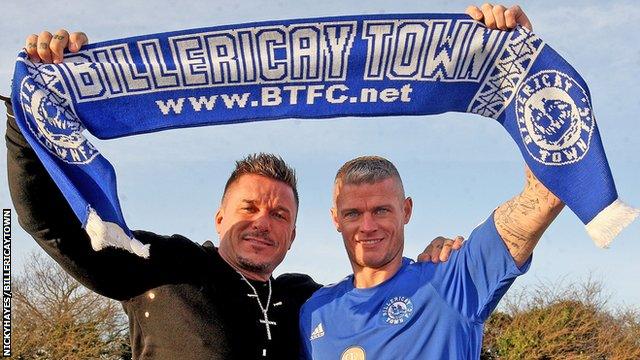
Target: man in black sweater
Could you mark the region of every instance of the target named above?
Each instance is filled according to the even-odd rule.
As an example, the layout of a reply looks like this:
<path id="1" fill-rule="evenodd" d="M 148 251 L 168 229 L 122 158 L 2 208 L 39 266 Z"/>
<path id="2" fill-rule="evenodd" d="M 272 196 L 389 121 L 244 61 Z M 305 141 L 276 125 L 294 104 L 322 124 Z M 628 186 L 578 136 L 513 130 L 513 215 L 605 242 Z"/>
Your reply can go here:
<path id="1" fill-rule="evenodd" d="M 121 249 L 107 248 L 100 251 L 92 250 L 88 236 L 66 201 L 18 129 L 7 100 L 8 121 L 7 126 L 8 170 L 10 191 L 22 227 L 31 234 L 42 248 L 76 279 L 97 293 L 121 301 L 129 318 L 133 356 L 137 359 L 292 359 L 298 356 L 298 314 L 300 306 L 319 286 L 308 275 L 286 274 L 275 279 L 271 277 L 272 271 L 283 259 L 295 235 L 295 222 L 298 204 L 294 173 L 279 157 L 265 154 L 254 155 L 240 161 L 228 182 L 220 209 L 216 216 L 216 224 L 221 240 L 219 250 L 209 241 L 201 246 L 179 235 L 161 236 L 149 232 L 135 231 L 135 238 L 146 244 L 151 244 L 149 259 L 144 259 Z"/>

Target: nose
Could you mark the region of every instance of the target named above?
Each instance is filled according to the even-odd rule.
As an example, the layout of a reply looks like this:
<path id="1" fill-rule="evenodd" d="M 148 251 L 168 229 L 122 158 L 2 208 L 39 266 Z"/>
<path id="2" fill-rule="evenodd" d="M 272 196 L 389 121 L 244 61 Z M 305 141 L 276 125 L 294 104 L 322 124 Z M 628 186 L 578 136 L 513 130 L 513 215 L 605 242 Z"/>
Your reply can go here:
<path id="1" fill-rule="evenodd" d="M 254 229 L 263 232 L 268 232 L 270 229 L 271 223 L 271 219 L 269 215 L 268 211 L 260 211 L 256 216 L 253 221 L 252 226 Z"/>
<path id="2" fill-rule="evenodd" d="M 362 232 L 369 233 L 374 231 L 377 230 L 377 224 L 373 216 L 373 215 L 368 212 L 365 212 L 362 217 L 361 230 Z"/>

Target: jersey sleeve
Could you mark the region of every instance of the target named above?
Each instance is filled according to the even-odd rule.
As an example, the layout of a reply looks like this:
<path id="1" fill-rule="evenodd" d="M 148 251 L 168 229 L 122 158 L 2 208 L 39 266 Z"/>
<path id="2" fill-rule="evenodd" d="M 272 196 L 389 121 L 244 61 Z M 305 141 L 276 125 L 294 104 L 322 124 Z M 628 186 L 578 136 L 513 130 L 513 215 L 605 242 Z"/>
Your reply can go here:
<path id="1" fill-rule="evenodd" d="M 143 243 L 151 244 L 149 259 L 144 259 L 121 249 L 109 248 L 94 252 L 90 244 L 90 239 L 57 186 L 53 181 L 20 131 L 14 117 L 9 99 L 3 97 L 7 108 L 7 124 L 6 135 L 8 180 L 10 193 L 20 224 L 53 259 L 72 276 L 88 288 L 102 295 L 118 300 L 126 300 L 171 279 L 176 273 L 173 269 L 180 268 L 181 262 L 188 263 L 193 261 L 193 254 L 203 252 L 200 246 L 180 236 L 165 237 L 148 232 L 134 232 L 135 236 Z"/>
<path id="2" fill-rule="evenodd" d="M 516 277 L 525 273 L 530 266 L 531 256 L 523 266 L 518 267 L 499 234 L 495 226 L 493 213 L 488 219 L 475 228 L 461 249 L 453 252 L 448 262 L 442 263 L 432 267 L 423 275 L 429 277 L 431 283 L 442 298 L 464 316 L 472 321 L 484 322 L 497 305 L 499 301 L 514 281 Z"/>

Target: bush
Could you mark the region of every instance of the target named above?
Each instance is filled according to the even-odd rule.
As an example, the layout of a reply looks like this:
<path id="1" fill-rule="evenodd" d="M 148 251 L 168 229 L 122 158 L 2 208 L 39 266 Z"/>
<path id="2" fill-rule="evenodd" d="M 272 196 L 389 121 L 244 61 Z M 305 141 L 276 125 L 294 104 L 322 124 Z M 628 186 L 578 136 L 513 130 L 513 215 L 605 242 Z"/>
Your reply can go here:
<path id="1" fill-rule="evenodd" d="M 482 353 L 482 359 L 616 359 L 640 359 L 640 317 L 636 309 L 625 309 L 612 312 L 607 309 L 607 299 L 603 293 L 601 283 L 590 280 L 580 286 L 540 285 L 532 291 L 516 293 L 505 298 L 505 310 L 494 312 L 485 324 L 485 332 Z"/>
<path id="2" fill-rule="evenodd" d="M 123 360 L 131 358 L 126 317 L 119 303 L 101 296 L 83 287 L 49 258 L 33 253 L 26 263 L 23 273 L 15 279 L 13 291 L 13 304 L 12 318 L 13 326 L 12 359 L 65 360 L 84 360 L 88 359 Z"/>

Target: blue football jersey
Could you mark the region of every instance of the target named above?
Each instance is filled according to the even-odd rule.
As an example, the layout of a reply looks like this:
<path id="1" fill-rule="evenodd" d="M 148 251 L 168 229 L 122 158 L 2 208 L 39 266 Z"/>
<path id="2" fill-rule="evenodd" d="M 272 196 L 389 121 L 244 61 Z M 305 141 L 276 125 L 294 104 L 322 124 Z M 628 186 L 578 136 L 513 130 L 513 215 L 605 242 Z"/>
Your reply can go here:
<path id="1" fill-rule="evenodd" d="M 300 320 L 303 358 L 352 360 L 389 359 L 478 359 L 481 352 L 483 324 L 517 276 L 527 272 L 531 259 L 518 268 L 496 229 L 492 216 L 474 230 L 460 250 L 453 252 L 448 262 L 435 264 L 429 262 L 417 263 L 404 257 L 402 267 L 394 276 L 378 286 L 364 289 L 353 288 L 353 274 L 340 282 L 320 289 L 302 306 Z"/>

